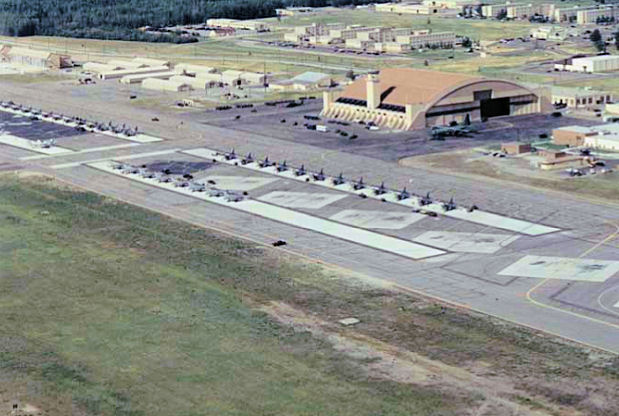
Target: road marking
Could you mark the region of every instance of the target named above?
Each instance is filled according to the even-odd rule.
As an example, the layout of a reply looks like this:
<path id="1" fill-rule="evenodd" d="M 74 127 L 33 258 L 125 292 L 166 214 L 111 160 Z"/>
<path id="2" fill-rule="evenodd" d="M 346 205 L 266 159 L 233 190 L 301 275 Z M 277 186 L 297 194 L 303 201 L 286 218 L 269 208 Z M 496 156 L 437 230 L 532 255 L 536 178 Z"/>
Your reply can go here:
<path id="1" fill-rule="evenodd" d="M 112 160 L 116 159 L 119 160 L 128 160 L 146 157 L 164 155 L 178 152 L 181 149 L 171 149 L 169 150 L 159 151 L 137 154 L 115 156 L 104 158 L 83 161 L 60 164 L 51 166 L 51 169 L 61 169 L 75 167 L 82 165 Z"/>
<path id="2" fill-rule="evenodd" d="M 131 143 L 125 144 L 90 148 L 79 151 L 74 151 L 71 155 L 87 153 L 102 151 L 119 149 L 132 147 L 139 146 L 141 143 Z M 44 155 L 38 155 L 22 157 L 19 159 L 25 161 L 33 160 L 37 160 L 51 157 L 56 156 L 60 156 L 57 154 L 51 155 L 48 154 Z M 64 154 L 59 155 L 66 155 L 66 153 L 62 153 Z"/>

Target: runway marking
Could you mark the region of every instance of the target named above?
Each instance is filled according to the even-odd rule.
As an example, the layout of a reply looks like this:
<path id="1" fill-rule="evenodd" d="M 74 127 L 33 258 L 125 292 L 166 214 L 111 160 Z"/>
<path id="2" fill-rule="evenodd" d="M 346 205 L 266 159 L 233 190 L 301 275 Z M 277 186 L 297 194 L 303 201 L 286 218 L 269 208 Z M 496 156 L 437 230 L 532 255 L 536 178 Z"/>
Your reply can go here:
<path id="1" fill-rule="evenodd" d="M 74 151 L 70 154 L 72 155 L 88 153 L 102 151 L 119 149 L 132 147 L 139 146 L 139 143 L 131 143 L 127 144 L 98 147 L 85 149 L 80 151 Z M 51 155 L 48 154 L 44 155 L 38 155 L 22 157 L 19 159 L 25 161 L 33 160 L 37 160 L 51 157 L 56 156 L 60 156 L 57 154 Z M 62 153 L 64 154 L 59 155 L 66 155 L 66 153 Z"/>
<path id="2" fill-rule="evenodd" d="M 383 200 L 409 208 L 415 208 L 470 222 L 502 229 L 528 235 L 535 236 L 559 231 L 559 229 L 523 220 L 516 219 L 488 212 L 477 210 L 470 212 L 462 207 L 446 212 L 441 203 L 437 203 L 421 206 L 418 197 L 413 196 L 403 200 L 399 200 L 396 192 L 389 191 L 381 195 L 376 195 L 370 187 L 356 191 L 349 183 L 341 185 L 333 185 L 331 176 L 322 181 L 313 181 L 310 175 L 302 175 L 298 176 L 289 170 L 279 173 L 275 167 L 262 168 L 255 162 L 243 165 L 238 163 L 238 160 L 226 160 L 224 156 L 213 150 L 205 148 L 199 148 L 182 151 L 187 154 L 245 168 L 250 170 L 257 171 L 304 182 L 308 182 L 314 185 L 321 186 L 356 195 L 364 194 L 368 198 Z"/>
<path id="3" fill-rule="evenodd" d="M 113 156 L 105 158 L 96 159 L 83 161 L 60 164 L 51 166 L 51 169 L 61 169 L 75 167 L 82 165 L 112 160 L 128 160 L 146 157 L 156 156 L 179 152 L 180 149 L 169 149 L 171 150 L 157 151 L 145 153 L 117 156 Z"/>
<path id="4" fill-rule="evenodd" d="M 619 325 L 615 324 L 599 319 L 567 310 L 543 303 L 536 300 L 532 297 L 532 293 L 546 283 L 550 279 L 544 279 L 530 289 L 526 292 L 526 299 L 537 306 L 547 309 L 555 310 L 567 314 L 601 324 L 614 328 L 619 329 Z M 602 245 L 616 238 L 619 234 L 619 225 L 612 223 L 611 224 L 617 229 L 591 248 L 582 253 L 579 257 L 579 259 L 589 254 Z M 598 295 L 598 303 L 600 303 L 600 298 Z M 616 354 L 619 352 L 613 352 Z"/>
<path id="5" fill-rule="evenodd" d="M 309 230 L 372 248 L 392 253 L 415 260 L 445 254 L 443 251 L 401 239 L 366 230 L 356 228 L 285 208 L 275 206 L 255 200 L 247 199 L 236 202 L 228 201 L 223 197 L 210 196 L 206 193 L 194 192 L 187 188 L 175 187 L 173 183 L 160 183 L 153 179 L 143 178 L 136 175 L 125 175 L 113 169 L 108 162 L 96 162 L 87 165 L 97 169 L 115 175 L 156 187 L 241 211 L 300 228 Z"/>

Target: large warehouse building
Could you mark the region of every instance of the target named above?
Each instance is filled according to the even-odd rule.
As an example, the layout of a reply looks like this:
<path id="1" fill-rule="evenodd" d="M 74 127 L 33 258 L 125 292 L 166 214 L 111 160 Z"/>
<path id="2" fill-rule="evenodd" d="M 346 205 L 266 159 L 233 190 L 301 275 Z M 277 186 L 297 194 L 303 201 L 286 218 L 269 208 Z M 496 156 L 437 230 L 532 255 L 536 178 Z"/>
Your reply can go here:
<path id="1" fill-rule="evenodd" d="M 548 92 L 541 94 L 525 87 L 509 81 L 487 79 L 459 74 L 425 70 L 398 68 L 382 69 L 378 75 L 371 74 L 358 79 L 349 85 L 342 91 L 329 91 L 324 93 L 322 115 L 325 117 L 353 121 L 359 120 L 394 129 L 420 129 L 432 126 L 446 125 L 453 121 L 462 122 L 467 118 L 471 121 L 478 121 L 501 116 L 511 116 L 537 113 L 548 109 L 549 101 Z"/>

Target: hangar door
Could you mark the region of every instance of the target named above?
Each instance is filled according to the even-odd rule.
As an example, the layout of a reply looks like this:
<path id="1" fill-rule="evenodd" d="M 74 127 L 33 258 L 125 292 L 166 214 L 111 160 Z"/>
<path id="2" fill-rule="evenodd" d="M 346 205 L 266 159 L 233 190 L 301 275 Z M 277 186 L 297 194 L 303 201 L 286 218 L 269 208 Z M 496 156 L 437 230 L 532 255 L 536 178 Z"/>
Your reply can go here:
<path id="1" fill-rule="evenodd" d="M 479 101 L 480 103 L 480 115 L 482 119 L 501 116 L 510 115 L 510 102 L 509 97 L 492 99 L 492 89 L 485 90 L 474 91 L 474 100 Z"/>
<path id="2" fill-rule="evenodd" d="M 480 101 L 480 114 L 481 118 L 488 118 L 501 116 L 505 116 L 510 114 L 510 100 L 508 96 L 504 98 L 492 99 L 484 99 Z"/>

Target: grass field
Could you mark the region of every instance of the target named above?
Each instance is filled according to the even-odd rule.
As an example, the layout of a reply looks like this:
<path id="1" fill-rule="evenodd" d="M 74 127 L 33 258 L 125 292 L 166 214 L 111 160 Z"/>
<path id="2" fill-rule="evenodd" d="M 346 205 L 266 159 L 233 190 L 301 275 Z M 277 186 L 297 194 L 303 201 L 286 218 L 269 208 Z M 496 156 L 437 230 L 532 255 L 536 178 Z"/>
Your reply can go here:
<path id="1" fill-rule="evenodd" d="M 92 194 L 74 193 L 30 183 L 24 186 L 2 178 L 0 188 L 0 231 L 2 250 L 0 257 L 0 309 L 2 313 L 0 344 L 0 374 L 14 373 L 17 380 L 32 379 L 42 382 L 48 396 L 67 393 L 89 413 L 123 415 L 187 415 L 210 414 L 224 415 L 391 414 L 452 414 L 459 400 L 430 389 L 411 389 L 401 384 L 370 381 L 356 374 L 355 363 L 332 350 L 328 345 L 305 334 L 286 330 L 243 304 L 236 293 L 219 281 L 252 279 L 255 286 L 279 277 L 280 273 L 299 272 L 262 261 L 258 249 L 175 224 L 139 210 L 106 201 Z M 188 247 L 179 239 L 197 240 L 201 242 L 195 247 Z"/>
<path id="2" fill-rule="evenodd" d="M 359 281 L 344 270 L 329 270 L 247 243 L 236 241 L 88 193 L 61 188 L 52 179 L 4 177 L 0 177 L 0 341 L 0 401 L 14 390 L 30 392 L 24 398 L 45 409 L 50 416 L 65 415 L 72 402 L 79 407 L 75 414 L 140 415 L 456 415 L 476 413 L 485 416 L 501 414 L 606 415 L 619 411 L 619 404 L 612 400 L 619 382 L 619 360 L 546 338 L 521 329 Z M 279 324 L 256 307 L 274 302 L 285 303 L 311 317 L 328 322 L 354 315 L 363 321 L 355 330 L 339 332 L 339 337 L 368 340 L 362 350 L 336 347 L 332 338 L 318 337 L 304 329 Z M 429 360 L 435 382 L 410 384 L 390 375 L 409 367 L 399 365 L 377 375 L 369 371 L 378 360 L 363 353 L 384 343 L 418 355 L 410 363 L 415 369 L 399 376 L 411 377 L 418 365 Z M 402 352 L 387 360 L 402 360 Z M 517 414 L 504 406 L 518 406 Z"/>

